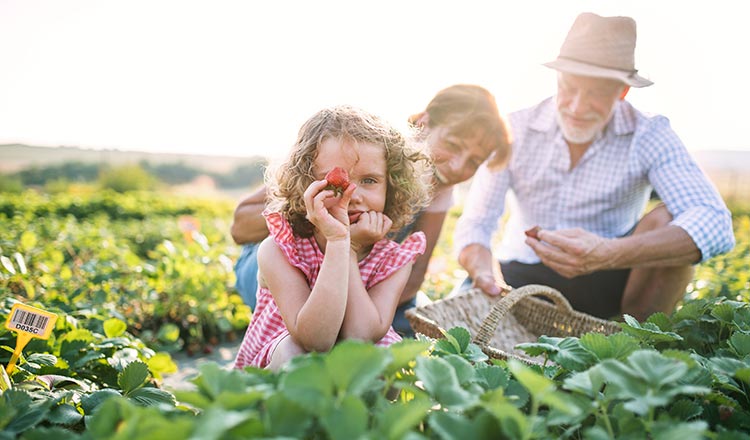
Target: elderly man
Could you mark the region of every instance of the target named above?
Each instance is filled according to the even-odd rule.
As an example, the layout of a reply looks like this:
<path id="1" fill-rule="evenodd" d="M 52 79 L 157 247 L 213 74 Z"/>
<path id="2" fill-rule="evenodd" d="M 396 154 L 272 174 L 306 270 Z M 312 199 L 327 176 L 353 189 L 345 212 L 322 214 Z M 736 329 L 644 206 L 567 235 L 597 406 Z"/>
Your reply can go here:
<path id="1" fill-rule="evenodd" d="M 460 262 L 475 286 L 490 294 L 498 294 L 509 285 L 544 284 L 557 288 L 568 298 L 574 308 L 606 319 L 626 313 L 642 320 L 655 311 L 671 312 L 694 274 L 693 264 L 730 250 L 734 244 L 730 212 L 711 183 L 695 163 L 665 117 L 641 113 L 624 99 L 631 87 L 646 87 L 653 83 L 637 74 L 634 64 L 637 25 L 630 17 L 603 17 L 585 12 L 576 19 L 562 46 L 557 59 L 545 65 L 557 71 L 558 95 L 509 116 L 514 138 L 513 155 L 507 169 L 496 173 L 481 167 L 474 179 L 454 236 Z M 505 207 L 505 197 L 510 189 L 509 214 L 496 255 L 501 265 L 494 264 L 490 241 Z M 641 218 L 653 189 L 663 202 Z M 540 229 L 523 234 L 538 225 Z"/>

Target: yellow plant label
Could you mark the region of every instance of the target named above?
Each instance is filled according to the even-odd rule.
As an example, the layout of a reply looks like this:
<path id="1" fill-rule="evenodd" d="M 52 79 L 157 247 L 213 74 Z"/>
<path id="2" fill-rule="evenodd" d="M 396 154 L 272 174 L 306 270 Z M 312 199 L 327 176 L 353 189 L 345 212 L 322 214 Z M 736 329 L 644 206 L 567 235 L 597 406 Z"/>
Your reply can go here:
<path id="1" fill-rule="evenodd" d="M 23 349 L 32 338 L 48 339 L 50 336 L 57 318 L 56 314 L 44 310 L 18 303 L 17 302 L 12 308 L 5 325 L 6 328 L 18 332 L 16 344 L 13 354 L 5 370 L 9 375 L 13 370 L 17 361 L 21 354 Z"/>
<path id="2" fill-rule="evenodd" d="M 48 339 L 53 329 L 57 318 L 56 314 L 40 309 L 19 303 L 16 303 L 12 308 L 5 326 L 7 329 L 16 331 L 20 334 L 25 333 L 32 337 L 43 339 Z"/>

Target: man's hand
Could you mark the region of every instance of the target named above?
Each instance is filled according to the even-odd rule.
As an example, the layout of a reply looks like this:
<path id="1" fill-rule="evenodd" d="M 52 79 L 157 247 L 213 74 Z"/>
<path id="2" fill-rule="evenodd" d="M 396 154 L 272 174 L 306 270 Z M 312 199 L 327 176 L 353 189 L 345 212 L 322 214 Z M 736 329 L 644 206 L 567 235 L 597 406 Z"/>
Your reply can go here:
<path id="1" fill-rule="evenodd" d="M 613 269 L 616 255 L 613 245 L 614 240 L 604 238 L 578 228 L 555 231 L 543 230 L 538 231 L 538 239 L 528 236 L 525 241 L 535 252 L 544 264 L 566 278 L 571 278 L 601 270 Z"/>

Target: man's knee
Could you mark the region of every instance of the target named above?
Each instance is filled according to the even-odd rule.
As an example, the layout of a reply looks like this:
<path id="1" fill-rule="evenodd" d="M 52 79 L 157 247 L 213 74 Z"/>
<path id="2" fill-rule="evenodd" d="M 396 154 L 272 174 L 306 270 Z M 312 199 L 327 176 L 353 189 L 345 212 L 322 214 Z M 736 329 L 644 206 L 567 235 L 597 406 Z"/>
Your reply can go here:
<path id="1" fill-rule="evenodd" d="M 633 233 L 634 234 L 653 230 L 666 225 L 672 221 L 673 217 L 666 207 L 663 203 L 659 203 L 657 206 L 641 218 L 636 227 Z"/>

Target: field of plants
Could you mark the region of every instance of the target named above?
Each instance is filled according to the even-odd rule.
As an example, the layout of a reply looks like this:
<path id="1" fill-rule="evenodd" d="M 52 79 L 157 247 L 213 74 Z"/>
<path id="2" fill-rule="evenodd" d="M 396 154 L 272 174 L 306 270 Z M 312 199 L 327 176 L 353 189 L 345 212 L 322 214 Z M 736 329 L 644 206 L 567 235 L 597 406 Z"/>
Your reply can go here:
<path id="1" fill-rule="evenodd" d="M 448 329 L 444 339 L 410 339 L 386 349 L 355 342 L 338 344 L 330 353 L 303 355 L 278 374 L 262 370 L 226 371 L 211 363 L 203 366 L 192 390 L 171 392 L 162 387 L 162 376 L 178 368 L 170 355 L 182 350 L 197 356 L 210 352 L 217 344 L 240 338 L 252 315 L 233 289 L 232 265 L 239 252 L 228 235 L 233 203 L 144 192 L 104 192 L 48 195 L 28 191 L 0 196 L 0 323 L 19 317 L 10 311 L 20 303 L 57 314 L 49 339 L 34 338 L 25 346 L 9 375 L 0 371 L 0 439 L 23 438 L 94 439 L 171 438 L 221 439 L 250 438 L 419 439 L 429 438 L 588 439 L 750 439 L 750 209 L 733 206 L 737 246 L 731 253 L 699 266 L 681 307 L 671 315 L 657 314 L 642 323 L 627 318 L 614 335 L 587 334 L 577 338 L 543 337 L 522 347 L 527 353 L 547 359 L 543 366 L 487 358 L 462 328 Z M 434 299 L 443 297 L 463 275 L 451 258 L 450 233 L 437 247 L 424 291 Z M 16 346 L 17 332 L 0 327 L 0 365 L 9 365 Z M 451 229 L 459 212 L 453 211 L 445 227 Z"/>

